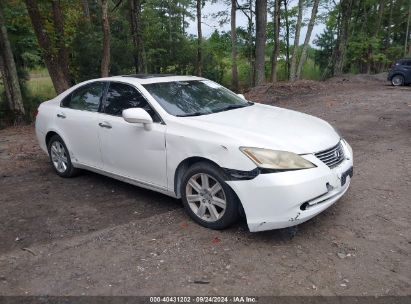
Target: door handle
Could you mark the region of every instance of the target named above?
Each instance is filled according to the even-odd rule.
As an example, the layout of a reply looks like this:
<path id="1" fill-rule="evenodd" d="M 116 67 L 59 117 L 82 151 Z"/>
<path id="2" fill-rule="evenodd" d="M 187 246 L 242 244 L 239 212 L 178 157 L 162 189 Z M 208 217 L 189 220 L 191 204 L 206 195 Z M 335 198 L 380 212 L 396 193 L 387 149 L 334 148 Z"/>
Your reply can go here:
<path id="1" fill-rule="evenodd" d="M 58 117 L 63 119 L 67 117 L 63 114 L 57 114 L 57 118 Z"/>
<path id="2" fill-rule="evenodd" d="M 99 123 L 99 126 L 103 128 L 111 129 L 113 127 L 111 125 L 103 123 Z"/>

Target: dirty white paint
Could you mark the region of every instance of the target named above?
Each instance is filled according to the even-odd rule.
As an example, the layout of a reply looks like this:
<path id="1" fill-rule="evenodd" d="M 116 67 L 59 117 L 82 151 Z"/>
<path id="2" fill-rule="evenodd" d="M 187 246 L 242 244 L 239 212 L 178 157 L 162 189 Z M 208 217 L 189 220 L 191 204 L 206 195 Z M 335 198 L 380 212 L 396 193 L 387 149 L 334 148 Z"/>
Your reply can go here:
<path id="1" fill-rule="evenodd" d="M 162 123 L 131 123 L 127 122 L 121 117 L 60 107 L 60 101 L 72 91 L 90 81 L 82 83 L 66 91 L 50 101 L 41 104 L 36 122 L 36 133 L 41 147 L 47 152 L 45 137 L 51 131 L 60 135 L 70 151 L 70 155 L 74 166 L 88 169 L 173 196 L 179 197 L 175 190 L 175 177 L 178 166 L 185 160 L 192 157 L 202 157 L 224 168 L 246 171 L 254 170 L 257 166 L 240 151 L 240 147 L 254 147 L 292 152 L 301 155 L 318 167 L 303 170 L 261 174 L 251 180 L 239 180 L 227 181 L 228 185 L 235 191 L 244 208 L 250 230 L 257 231 L 288 227 L 304 222 L 321 212 L 337 201 L 349 187 L 350 179 L 341 187 L 341 175 L 353 166 L 351 147 L 343 140 L 343 146 L 346 158 L 338 167 L 331 169 L 312 154 L 335 146 L 341 138 L 328 123 L 318 118 L 298 112 L 260 104 L 234 110 L 193 117 L 176 117 L 166 112 L 144 88 L 142 84 L 156 82 L 202 80 L 211 86 L 219 85 L 202 78 L 187 76 L 171 76 L 166 77 L 142 79 L 127 77 L 114 77 L 98 79 L 98 81 L 114 81 L 127 83 L 137 88 L 145 97 L 162 119 Z M 306 210 L 300 210 L 301 204 L 316 198 L 322 203 L 315 204 Z M 99 123 L 109 124 L 112 128 L 100 128 Z M 64 119 L 56 115 L 64 115 Z M 333 187 L 327 188 L 327 183 Z"/>

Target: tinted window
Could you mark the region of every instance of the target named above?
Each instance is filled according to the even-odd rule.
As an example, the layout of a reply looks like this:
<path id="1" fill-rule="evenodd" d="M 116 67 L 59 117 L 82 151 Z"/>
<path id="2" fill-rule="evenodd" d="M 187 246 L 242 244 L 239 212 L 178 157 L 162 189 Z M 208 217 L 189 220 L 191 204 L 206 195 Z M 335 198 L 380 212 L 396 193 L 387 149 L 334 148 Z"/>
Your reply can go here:
<path id="1" fill-rule="evenodd" d="M 101 98 L 103 94 L 105 84 L 102 82 L 95 82 L 97 83 L 92 83 L 81 87 L 73 92 L 68 96 L 64 99 L 62 104 L 64 107 L 68 107 L 73 109 L 90 111 L 94 112 L 98 111 Z"/>
<path id="2" fill-rule="evenodd" d="M 130 108 L 142 108 L 148 112 L 155 122 L 161 121 L 158 117 L 155 112 L 150 106 L 144 97 L 133 87 L 129 85 L 121 83 L 116 83 L 112 82 L 114 83 L 110 83 L 104 108 L 104 113 L 116 116 L 121 116 L 123 110 Z"/>

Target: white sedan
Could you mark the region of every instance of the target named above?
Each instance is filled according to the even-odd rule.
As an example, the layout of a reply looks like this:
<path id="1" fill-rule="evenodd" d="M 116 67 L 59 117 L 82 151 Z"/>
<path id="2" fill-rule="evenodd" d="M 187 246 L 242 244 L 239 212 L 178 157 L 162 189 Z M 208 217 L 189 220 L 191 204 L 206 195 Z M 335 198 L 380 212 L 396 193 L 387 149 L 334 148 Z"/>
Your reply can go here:
<path id="1" fill-rule="evenodd" d="M 177 198 L 181 198 L 188 214 L 198 223 L 208 228 L 224 229 L 244 215 L 251 232 L 288 227 L 299 224 L 310 219 L 335 203 L 348 189 L 353 172 L 353 158 L 352 149 L 330 124 L 316 117 L 285 109 L 251 102 L 210 80 L 191 76 L 147 75 L 129 75 L 97 79 L 80 83 L 51 100 L 40 104 L 36 121 L 36 132 L 40 146 L 49 156 L 54 169 L 60 177 L 72 177 L 81 169 L 93 171 Z"/>

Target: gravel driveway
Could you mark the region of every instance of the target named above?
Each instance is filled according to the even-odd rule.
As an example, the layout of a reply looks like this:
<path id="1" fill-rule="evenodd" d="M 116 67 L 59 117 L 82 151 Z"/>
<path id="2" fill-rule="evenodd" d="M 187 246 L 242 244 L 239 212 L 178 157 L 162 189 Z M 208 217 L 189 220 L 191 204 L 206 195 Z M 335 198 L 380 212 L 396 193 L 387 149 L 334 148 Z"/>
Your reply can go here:
<path id="1" fill-rule="evenodd" d="M 322 83 L 308 82 L 261 87 L 249 93 L 249 98 L 308 113 L 325 119 L 337 127 L 353 147 L 355 167 L 351 188 L 339 202 L 312 220 L 299 226 L 297 230 L 288 229 L 256 233 L 249 233 L 244 222 L 224 231 L 213 231 L 198 226 L 189 219 L 178 200 L 88 172 L 72 179 L 62 179 L 53 173 L 47 158 L 37 146 L 32 126 L 8 128 L 0 131 L 0 295 L 272 295 L 411 295 L 411 87 L 394 88 L 373 80 L 355 81 L 337 79 Z"/>

